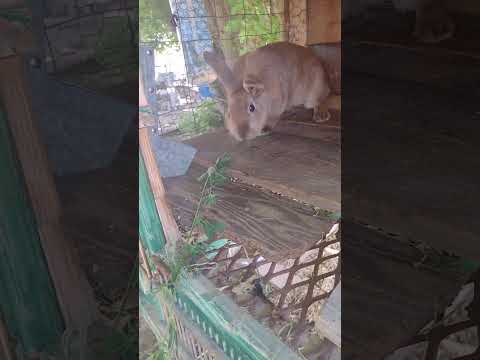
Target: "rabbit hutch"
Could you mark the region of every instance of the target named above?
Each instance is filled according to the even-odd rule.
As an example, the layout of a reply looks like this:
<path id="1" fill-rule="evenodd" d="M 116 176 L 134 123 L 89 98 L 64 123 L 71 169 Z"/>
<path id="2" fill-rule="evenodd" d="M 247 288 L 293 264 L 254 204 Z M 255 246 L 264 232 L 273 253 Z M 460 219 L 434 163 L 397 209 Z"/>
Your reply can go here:
<path id="1" fill-rule="evenodd" d="M 453 38 L 440 37 L 433 43 L 428 33 L 413 34 L 416 22 L 414 2 L 400 0 L 359 2 L 344 0 L 342 16 L 342 74 L 344 81 L 342 96 L 342 252 L 343 294 L 345 298 L 342 326 L 343 354 L 346 358 L 395 359 L 479 359 L 478 340 L 478 271 L 479 249 L 477 245 L 478 223 L 468 213 L 478 199 L 471 170 L 478 169 L 478 146 L 470 135 L 479 125 L 474 121 L 478 94 L 479 65 L 478 44 L 471 35 L 479 33 L 478 4 L 467 1 L 445 1 L 456 29 Z M 353 309 L 363 309 L 356 315 Z"/>
<path id="2" fill-rule="evenodd" d="M 172 22 L 178 36 L 180 60 L 167 51 L 157 54 L 154 42 L 140 44 L 141 85 L 140 94 L 141 117 L 140 130 L 140 246 L 141 310 L 146 320 L 164 346 L 176 339 L 175 352 L 180 359 L 282 359 L 323 358 L 340 359 L 340 235 L 338 223 L 340 212 L 340 1 L 271 0 L 171 0 Z M 324 60 L 337 85 L 330 104 L 330 120 L 319 125 L 312 120 L 312 111 L 299 108 L 284 116 L 272 134 L 238 143 L 222 127 L 227 104 L 222 89 L 202 55 L 206 51 L 222 52 L 228 65 L 241 55 L 266 44 L 280 40 L 311 47 Z M 178 92 L 180 86 L 188 87 L 189 91 Z M 187 276 L 178 275 L 183 268 Z"/>

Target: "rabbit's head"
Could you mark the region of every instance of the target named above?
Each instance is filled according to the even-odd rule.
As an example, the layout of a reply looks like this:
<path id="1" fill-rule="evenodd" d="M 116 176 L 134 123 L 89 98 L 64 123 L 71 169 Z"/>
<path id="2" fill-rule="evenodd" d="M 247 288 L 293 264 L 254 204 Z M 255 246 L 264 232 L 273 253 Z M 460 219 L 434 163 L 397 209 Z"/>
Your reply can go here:
<path id="1" fill-rule="evenodd" d="M 227 115 L 225 121 L 225 126 L 233 137 L 240 141 L 254 138 L 270 130 L 276 122 L 277 111 L 274 111 L 274 103 L 271 96 L 265 92 L 265 84 L 259 79 L 251 75 L 241 78 L 243 74 L 234 74 L 221 55 L 209 52 L 205 52 L 204 57 L 207 63 L 213 68 L 225 90 L 227 98 L 228 108 Z"/>

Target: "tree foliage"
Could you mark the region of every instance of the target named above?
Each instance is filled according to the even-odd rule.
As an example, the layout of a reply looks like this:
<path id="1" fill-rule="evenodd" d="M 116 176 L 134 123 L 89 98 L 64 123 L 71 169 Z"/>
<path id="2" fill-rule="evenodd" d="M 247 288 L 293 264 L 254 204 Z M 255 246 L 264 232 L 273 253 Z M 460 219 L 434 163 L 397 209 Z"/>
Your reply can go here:
<path id="1" fill-rule="evenodd" d="M 174 27 L 171 23 L 172 14 L 169 2 L 168 0 L 139 0 L 139 25 L 140 41 L 143 42 L 154 43 L 156 50 L 161 52 L 170 48 L 174 48 L 178 47 L 178 38 Z"/>
<path id="2" fill-rule="evenodd" d="M 238 35 L 239 54 L 242 55 L 247 52 L 267 44 L 281 40 L 281 33 L 282 29 L 280 15 L 272 15 L 275 11 L 271 7 L 271 2 L 263 0 L 226 0 L 232 14 L 247 14 L 244 16 L 232 16 L 225 26 L 225 31 L 234 34 Z"/>

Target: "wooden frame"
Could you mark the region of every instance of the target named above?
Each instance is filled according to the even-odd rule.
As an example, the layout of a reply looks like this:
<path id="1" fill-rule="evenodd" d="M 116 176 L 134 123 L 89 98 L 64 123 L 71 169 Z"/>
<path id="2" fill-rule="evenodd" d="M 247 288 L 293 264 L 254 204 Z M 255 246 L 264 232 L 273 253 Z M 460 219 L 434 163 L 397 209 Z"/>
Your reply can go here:
<path id="1" fill-rule="evenodd" d="M 181 236 L 173 214 L 167 204 L 165 197 L 165 190 L 157 164 L 153 150 L 150 143 L 148 132 L 148 128 L 139 129 L 139 141 L 140 149 L 145 165 L 152 192 L 155 200 L 156 208 L 162 224 L 166 240 L 167 246 L 170 250 L 174 250 L 175 247 Z"/>
<path id="2" fill-rule="evenodd" d="M 44 254 L 46 258 L 64 320 L 67 329 L 86 329 L 97 317 L 96 304 L 92 290 L 80 266 L 72 243 L 65 237 L 61 223 L 61 208 L 52 173 L 49 166 L 46 149 L 41 140 L 32 110 L 24 66 L 24 60 L 17 55 L 0 59 L 0 95 L 8 115 L 9 125 L 23 172 L 30 199 L 35 216 Z"/>
<path id="3" fill-rule="evenodd" d="M 307 0 L 307 45 L 331 43 L 337 43 L 341 41 L 341 0 Z"/>

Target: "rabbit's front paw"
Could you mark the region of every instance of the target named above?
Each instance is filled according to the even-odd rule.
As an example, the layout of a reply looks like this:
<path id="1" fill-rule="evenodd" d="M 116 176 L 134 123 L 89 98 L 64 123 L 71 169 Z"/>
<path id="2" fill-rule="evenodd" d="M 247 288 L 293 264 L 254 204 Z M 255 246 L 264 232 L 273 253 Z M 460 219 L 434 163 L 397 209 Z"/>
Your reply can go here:
<path id="1" fill-rule="evenodd" d="M 314 122 L 319 123 L 327 122 L 330 118 L 331 117 L 330 112 L 327 106 L 323 105 L 321 105 L 316 107 L 315 106 L 313 117 Z"/>

